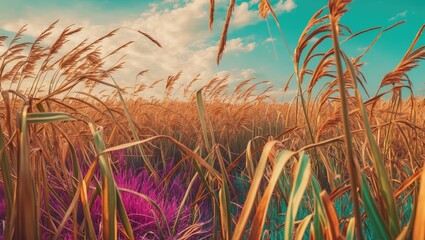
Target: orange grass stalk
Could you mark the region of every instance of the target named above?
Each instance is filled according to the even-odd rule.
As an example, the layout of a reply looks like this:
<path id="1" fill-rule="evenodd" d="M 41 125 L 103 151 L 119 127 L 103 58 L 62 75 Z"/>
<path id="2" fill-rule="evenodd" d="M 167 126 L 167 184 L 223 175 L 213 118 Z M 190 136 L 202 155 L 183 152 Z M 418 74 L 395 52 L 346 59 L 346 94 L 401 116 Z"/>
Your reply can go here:
<path id="1" fill-rule="evenodd" d="M 347 165 L 349 172 L 351 187 L 351 193 L 354 205 L 355 227 L 357 236 L 359 240 L 363 239 L 362 235 L 361 226 L 360 207 L 357 190 L 359 185 L 357 176 L 358 176 L 357 168 L 354 157 L 354 152 L 349 120 L 347 99 L 346 95 L 345 80 L 343 75 L 342 62 L 340 56 L 340 50 L 338 37 L 339 33 L 338 23 L 341 16 L 347 11 L 346 6 L 351 0 L 329 0 L 329 12 L 330 10 L 329 18 L 331 23 L 332 37 L 335 55 L 336 65 L 338 75 L 339 91 L 341 102 L 344 136 L 344 140 L 346 149 Z"/>

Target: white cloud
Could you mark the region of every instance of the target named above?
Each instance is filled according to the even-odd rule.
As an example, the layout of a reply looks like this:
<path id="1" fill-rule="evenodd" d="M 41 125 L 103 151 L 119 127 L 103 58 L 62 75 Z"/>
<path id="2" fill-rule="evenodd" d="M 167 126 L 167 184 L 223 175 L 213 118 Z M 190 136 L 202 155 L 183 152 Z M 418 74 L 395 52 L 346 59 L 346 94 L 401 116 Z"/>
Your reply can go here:
<path id="1" fill-rule="evenodd" d="M 279 102 L 289 102 L 293 100 L 293 99 L 297 94 L 297 90 L 288 90 L 285 92 L 283 88 L 278 88 L 280 89 L 272 89 L 268 94 L 271 98 Z"/>
<path id="2" fill-rule="evenodd" d="M 285 0 L 281 0 L 274 6 L 274 10 L 278 13 L 285 12 L 289 12 L 296 8 L 297 6 L 294 1 L 295 0 L 289 0 L 283 1 Z"/>
<path id="3" fill-rule="evenodd" d="M 82 33 L 72 37 L 67 45 L 70 49 L 87 37 L 92 41 L 117 27 L 123 27 L 113 39 L 105 41 L 102 45 L 104 51 L 109 52 L 128 41 L 135 40 L 136 42 L 122 52 L 127 55 L 125 59 L 126 64 L 124 69 L 119 71 L 115 77 L 122 86 L 134 86 L 134 80 L 138 72 L 149 68 L 149 72 L 139 79 L 149 84 L 157 79 L 165 79 L 170 75 L 175 74 L 179 71 L 184 71 L 179 83 L 188 82 L 199 73 L 204 83 L 208 81 L 213 77 L 216 70 L 215 58 L 217 51 L 217 42 L 211 40 L 214 35 L 208 30 L 208 14 L 209 1 L 201 0 L 193 0 L 174 9 L 166 9 L 160 4 L 152 5 L 149 11 L 143 13 L 137 18 L 130 18 L 117 22 L 112 22 L 101 24 L 94 24 L 91 20 L 69 14 L 63 14 L 56 31 L 56 35 L 51 37 L 50 41 L 62 31 L 63 27 L 73 24 L 84 27 Z M 45 14 L 39 14 L 37 18 L 33 16 L 3 23 L 0 27 L 8 31 L 16 31 L 25 24 L 29 23 L 27 33 L 33 37 L 37 36 L 51 23 L 56 20 L 56 16 Z M 250 39 L 244 38 L 227 39 L 226 53 L 230 55 L 237 55 L 253 51 L 257 45 Z M 144 31 L 160 42 L 164 48 L 159 48 L 141 35 L 125 28 Z M 159 85 L 160 88 L 150 93 L 160 98 L 164 90 L 164 87 Z"/>
<path id="4" fill-rule="evenodd" d="M 241 74 L 242 79 L 246 79 L 251 78 L 255 76 L 256 72 L 254 69 L 244 69 L 240 71 L 240 76 Z"/>
<path id="5" fill-rule="evenodd" d="M 244 2 L 239 5 L 236 6 L 232 17 L 232 23 L 231 21 L 232 26 L 240 28 L 249 25 L 257 23 L 260 19 L 259 15 L 257 10 L 251 10 L 249 9 L 250 5 L 246 2 Z"/>
<path id="6" fill-rule="evenodd" d="M 389 19 L 388 21 L 392 21 L 399 18 L 405 18 L 407 14 L 408 11 L 406 10 L 402 12 L 400 12 L 398 13 Z"/>
<path id="7" fill-rule="evenodd" d="M 255 78 L 257 73 L 254 69 L 249 69 L 251 68 L 245 69 L 234 69 L 236 68 L 224 71 L 221 71 L 216 74 L 216 76 L 221 77 L 228 77 L 228 83 L 230 84 L 237 84 L 243 81 L 248 79 Z M 233 85 L 230 87 L 231 89 Z M 255 82 L 254 79 L 253 82 Z"/>
<path id="8" fill-rule="evenodd" d="M 275 39 L 277 38 L 269 37 L 263 41 L 263 44 L 267 43 L 271 43 L 277 40 Z"/>
<path id="9" fill-rule="evenodd" d="M 251 0 L 248 2 L 243 2 L 239 5 L 236 6 L 232 17 L 232 26 L 239 28 L 258 23 L 262 19 L 259 17 L 258 6 L 254 6 L 261 2 L 258 0 Z M 289 12 L 296 8 L 297 6 L 293 0 L 280 0 L 274 7 L 273 5 L 273 10 L 278 14 L 285 12 Z"/>
<path id="10" fill-rule="evenodd" d="M 226 53 L 232 53 L 245 52 L 249 52 L 253 51 L 256 46 L 256 43 L 254 42 L 247 43 L 247 44 L 243 42 L 242 38 L 237 38 L 233 39 L 229 40 L 231 41 L 227 41 L 227 42 L 225 50 Z"/>

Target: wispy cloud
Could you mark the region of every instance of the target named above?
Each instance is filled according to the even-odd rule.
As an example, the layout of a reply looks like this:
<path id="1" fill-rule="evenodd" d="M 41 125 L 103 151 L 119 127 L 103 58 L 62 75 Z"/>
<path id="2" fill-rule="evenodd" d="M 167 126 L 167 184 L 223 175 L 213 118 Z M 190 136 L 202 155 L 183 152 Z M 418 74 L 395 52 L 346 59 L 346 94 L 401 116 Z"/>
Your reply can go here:
<path id="1" fill-rule="evenodd" d="M 408 12 L 406 9 L 405 11 L 401 12 L 398 13 L 389 19 L 388 21 L 393 21 L 400 18 L 405 18 Z"/>
<path id="2" fill-rule="evenodd" d="M 273 7 L 275 8 L 274 10 L 279 13 L 282 12 L 289 12 L 296 8 L 297 6 L 294 1 L 295 0 L 289 0 L 283 1 L 285 0 L 281 0 Z"/>
<path id="3" fill-rule="evenodd" d="M 244 70 L 240 71 L 240 76 L 241 74 L 242 79 L 246 79 L 254 77 L 256 72 L 254 69 L 242 69 Z"/>
<path id="4" fill-rule="evenodd" d="M 72 24 L 85 27 L 82 33 L 70 39 L 68 46 L 73 47 L 79 42 L 88 37 L 92 40 L 103 35 L 113 29 L 124 27 L 111 41 L 104 42 L 103 49 L 106 53 L 128 41 L 135 40 L 137 41 L 124 50 L 126 66 L 125 71 L 120 71 L 121 75 L 115 77 L 122 80 L 124 86 L 132 86 L 137 73 L 142 70 L 149 69 L 148 73 L 143 76 L 143 81 L 150 82 L 160 79 L 166 79 L 168 75 L 175 74 L 179 71 L 184 71 L 180 82 L 189 81 L 197 74 L 201 74 L 202 82 L 209 81 L 217 70 L 215 63 L 215 56 L 217 52 L 217 41 L 213 40 L 214 34 L 208 31 L 208 13 L 209 1 L 201 0 L 193 0 L 185 4 L 175 5 L 171 9 L 163 6 L 171 2 L 152 5 L 150 9 L 142 13 L 137 17 L 131 17 L 125 18 L 119 22 L 112 22 L 95 25 L 91 19 L 69 15 L 63 16 L 55 33 L 54 39 L 65 26 Z M 27 23 L 28 35 L 35 37 L 57 18 L 52 15 L 40 13 L 38 19 L 27 16 L 1 23 L 0 28 L 9 31 L 14 32 Z M 228 39 L 226 50 L 229 58 L 251 52 L 255 49 L 256 43 L 249 37 L 241 37 Z M 163 48 L 159 48 L 135 32 L 125 29 L 127 28 L 139 30 L 147 33 L 160 42 Z M 152 94 L 162 94 L 161 90 Z"/>
<path id="5" fill-rule="evenodd" d="M 234 13 L 232 19 L 232 26 L 240 28 L 258 23 L 261 19 L 259 15 L 257 4 L 259 3 L 259 0 L 252 0 L 248 2 L 243 2 L 235 7 Z M 273 6 L 273 10 L 278 14 L 285 12 L 289 12 L 296 8 L 297 6 L 293 0 L 279 0 L 279 2 Z"/>
<path id="6" fill-rule="evenodd" d="M 276 38 L 270 37 L 269 37 L 263 41 L 263 44 L 270 43 L 274 43 L 272 42 L 276 41 Z"/>
<path id="7" fill-rule="evenodd" d="M 284 88 L 277 88 L 279 89 L 274 89 L 269 92 L 268 93 L 269 96 L 276 101 L 281 102 L 289 102 L 297 95 L 297 91 L 296 89 L 292 90 L 287 90 L 285 93 Z"/>
<path id="8" fill-rule="evenodd" d="M 357 51 L 362 52 L 363 52 L 368 48 L 366 47 L 357 47 Z"/>
<path id="9" fill-rule="evenodd" d="M 239 5 L 236 6 L 234 12 L 232 22 L 232 26 L 237 27 L 242 27 L 253 24 L 257 23 L 260 19 L 259 15 L 257 10 L 251 9 L 249 9 L 250 5 L 248 2 L 244 2 Z"/>
<path id="10" fill-rule="evenodd" d="M 232 40 L 228 41 L 225 51 L 225 52 L 229 53 L 234 52 L 238 53 L 241 52 L 249 52 L 253 51 L 256 46 L 256 43 L 254 42 L 245 43 L 242 39 L 243 38 L 237 38 L 233 39 L 230 39 Z"/>

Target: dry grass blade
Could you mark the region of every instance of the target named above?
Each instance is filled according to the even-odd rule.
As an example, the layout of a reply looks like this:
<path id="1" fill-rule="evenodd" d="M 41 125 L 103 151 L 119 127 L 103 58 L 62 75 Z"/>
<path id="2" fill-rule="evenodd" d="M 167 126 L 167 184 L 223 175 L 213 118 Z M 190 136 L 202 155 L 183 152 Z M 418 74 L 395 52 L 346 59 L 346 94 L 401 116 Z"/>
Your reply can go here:
<path id="1" fill-rule="evenodd" d="M 225 22 L 221 36 L 217 55 L 216 60 L 217 65 L 219 64 L 223 54 L 225 47 L 227 39 L 227 35 L 230 22 L 232 14 L 234 10 L 236 0 L 230 0 L 230 3 L 228 8 Z"/>
<path id="2" fill-rule="evenodd" d="M 229 189 L 229 182 L 228 175 L 226 171 L 225 162 L 221 155 L 220 150 L 217 145 L 215 148 L 215 153 L 216 153 L 222 176 L 223 181 L 222 186 L 219 191 L 219 207 L 220 215 L 221 229 L 222 239 L 230 239 L 231 234 L 232 230 L 232 222 L 231 207 L 231 203 Z"/>
<path id="3" fill-rule="evenodd" d="M 78 189 L 76 189 L 76 191 L 72 200 L 66 212 L 65 213 L 63 218 L 55 234 L 54 239 L 59 239 L 60 234 L 62 231 L 66 223 L 73 211 L 78 205 L 77 205 L 80 194 L 81 188 L 83 188 L 83 182 L 80 182 L 79 185 Z M 91 221 L 90 210 L 88 210 L 88 216 L 86 213 L 86 209 L 84 209 L 84 201 L 83 203 L 83 210 L 86 215 L 85 214 L 86 221 L 90 221 L 87 223 L 92 223 Z M 90 228 L 89 226 L 89 236 L 91 237 L 95 236 L 94 231 L 94 229 L 92 233 Z M 83 193 L 81 193 L 81 197 L 83 198 Z"/>
<path id="4" fill-rule="evenodd" d="M 394 28 L 399 25 L 403 24 L 406 21 L 400 21 L 386 28 L 379 33 L 374 39 L 366 48 L 356 59 L 356 61 L 358 61 L 368 52 L 381 36 L 383 33 Z M 342 43 L 352 38 L 369 31 L 372 30 L 380 28 L 381 27 L 375 27 L 377 28 L 373 28 L 358 32 L 359 33 L 354 34 L 343 41 Z"/>
<path id="5" fill-rule="evenodd" d="M 296 231 L 294 238 L 296 240 L 302 240 L 304 238 L 305 234 L 305 233 L 310 222 L 313 216 L 311 213 L 310 215 L 306 216 L 300 223 Z"/>
<path id="6" fill-rule="evenodd" d="M 347 10 L 348 0 L 329 0 L 328 10 L 322 8 L 313 15 L 301 35 L 293 55 L 294 72 L 282 87 L 288 91 L 292 77 L 298 80 L 297 94 L 290 103 L 284 103 L 271 91 L 271 82 L 233 81 L 230 76 L 213 78 L 203 83 L 198 75 L 191 81 L 184 82 L 179 80 L 182 73 L 166 73 L 169 79 L 144 81 L 146 71 L 123 69 L 136 74 L 134 87 L 118 86 L 112 75 L 124 62 L 117 54 L 132 42 L 105 49 L 106 40 L 116 34 L 116 29 L 94 40 L 72 41 L 81 30 L 71 25 L 59 32 L 56 39 L 50 38 L 55 22 L 29 42 L 22 42 L 25 26 L 10 40 L 0 35 L 0 89 L 3 97 L 0 101 L 0 192 L 0 218 L 5 239 L 44 238 L 51 239 L 74 238 L 136 239 L 140 238 L 179 239 L 260 239 L 359 239 L 373 235 L 378 238 L 399 239 L 424 238 L 424 181 L 425 131 L 424 98 L 413 96 L 413 82 L 407 74 L 425 59 L 425 46 L 420 46 L 425 26 L 420 28 L 403 58 L 393 71 L 385 76 L 375 96 L 363 103 L 361 95 L 369 95 L 361 59 L 385 32 L 400 25 L 403 21 L 386 28 L 370 28 L 354 34 L 338 20 Z M 226 50 L 232 16 L 239 6 L 237 0 L 228 0 L 216 62 L 220 63 Z M 379 32 L 368 46 L 350 60 L 341 48 L 342 44 L 374 30 Z M 272 7 L 278 0 L 255 0 L 246 5 L 251 10 L 258 5 L 260 18 L 273 17 L 287 48 L 287 44 Z M 203 5 L 209 5 L 209 27 L 211 32 L 220 1 L 210 0 Z M 148 212 L 142 217 L 132 199 L 148 204 Z M 146 38 L 161 48 L 160 43 L 149 34 L 132 29 L 139 38 Z M 148 183 L 159 195 L 151 196 L 144 184 Z M 160 88 L 164 95 L 158 97 L 153 87 Z M 365 209 L 359 217 L 359 199 Z M 149 98 L 144 95 L 149 91 L 156 96 Z M 405 101 L 405 90 L 412 96 Z M 392 98 L 388 101 L 383 97 L 390 94 Z M 311 158 L 303 153 L 308 150 Z"/>
<path id="7" fill-rule="evenodd" d="M 352 217 L 349 221 L 347 229 L 346 240 L 354 240 L 355 238 L 354 239 L 355 225 L 355 219 L 353 218 Z"/>
<path id="8" fill-rule="evenodd" d="M 417 205 L 416 206 L 414 224 L 413 235 L 413 239 L 425 239 L 425 203 L 424 205 L 425 199 L 425 171 L 422 171 L 421 182 L 420 188 L 418 196 L 416 200 Z"/>
<path id="9" fill-rule="evenodd" d="M 422 168 L 418 170 L 408 178 L 401 184 L 398 187 L 394 192 L 394 196 L 395 198 L 397 197 L 405 190 L 420 178 L 423 171 L 423 168 Z"/>
<path id="10" fill-rule="evenodd" d="M 14 199 L 15 186 L 14 185 L 11 173 L 11 169 L 10 162 L 7 156 L 6 151 L 6 146 L 4 140 L 4 136 L 3 131 L 0 124 L 0 157 L 1 175 L 3 179 L 4 194 L 6 202 L 6 208 L 9 210 L 6 210 L 5 222 L 4 231 L 4 236 L 7 240 L 12 238 L 12 234 L 14 230 L 15 225 L 13 223 L 15 209 L 14 204 L 15 204 Z"/>
<path id="11" fill-rule="evenodd" d="M 188 186 L 182 201 L 180 204 L 178 211 L 177 216 L 174 223 L 171 234 L 174 236 L 176 233 L 179 222 L 182 215 L 182 211 L 185 205 L 185 204 L 189 197 L 192 187 L 197 179 L 198 175 L 198 173 L 197 172 L 190 182 Z"/>
<path id="12" fill-rule="evenodd" d="M 39 222 L 38 213 L 39 212 L 35 186 L 34 173 L 29 152 L 29 148 L 30 148 L 28 135 L 29 131 L 27 123 L 27 116 L 29 108 L 29 105 L 24 105 L 18 122 L 19 129 L 18 130 L 18 153 L 19 151 L 18 168 L 17 183 L 15 211 L 16 211 L 16 230 L 14 235 L 16 239 L 25 239 L 40 238 Z"/>
<path id="13" fill-rule="evenodd" d="M 228 191 L 226 194 L 226 190 L 222 187 L 219 191 L 219 202 L 221 229 L 222 240 L 223 239 L 230 239 L 231 225 L 231 221 L 228 220 L 232 217 L 229 215 L 230 211 L 230 203 L 227 198 L 228 198 Z"/>
<path id="14" fill-rule="evenodd" d="M 414 47 L 420 38 L 422 34 L 425 29 L 425 24 L 421 26 L 421 27 L 417 33 L 409 48 L 405 54 L 403 58 L 404 59 L 406 59 L 412 52 Z"/>
<path id="15" fill-rule="evenodd" d="M 116 191 L 117 206 L 118 216 L 125 230 L 125 234 L 128 239 L 133 240 L 135 239 L 133 231 L 127 211 L 125 208 L 124 204 L 119 191 Z"/>
<path id="16" fill-rule="evenodd" d="M 349 119 L 348 110 L 348 103 L 346 93 L 346 81 L 343 73 L 341 57 L 340 56 L 341 53 L 338 39 L 340 34 L 338 24 L 340 18 L 347 10 L 346 5 L 352 1 L 346 1 L 330 0 L 329 3 L 330 18 L 332 33 L 332 38 L 338 76 L 338 83 L 341 105 L 343 125 L 345 147 L 347 163 L 351 185 L 351 194 L 354 205 L 354 213 L 356 221 L 356 229 L 357 237 L 361 240 L 362 238 L 360 211 L 360 206 L 357 192 L 357 188 L 360 184 L 358 178 L 359 169 L 357 161 L 354 158 L 353 144 Z"/>
<path id="17" fill-rule="evenodd" d="M 210 0 L 209 16 L 209 29 L 212 30 L 213 26 L 214 19 L 215 5 L 215 0 Z"/>
<path id="18" fill-rule="evenodd" d="M 378 177 L 378 182 L 379 190 L 383 199 L 385 204 L 385 208 L 388 212 L 388 225 L 392 235 L 395 236 L 399 235 L 401 230 L 399 221 L 398 214 L 395 202 L 393 195 L 393 188 L 392 184 L 390 180 L 384 164 L 384 159 L 381 153 L 372 131 L 365 106 L 364 105 L 357 86 L 356 81 L 357 78 L 353 66 L 348 58 L 342 51 L 341 54 L 347 66 L 353 80 L 357 101 L 359 105 L 360 109 L 360 113 L 363 121 L 362 122 L 364 126 L 367 139 L 368 139 L 368 144 L 373 156 L 373 164 L 377 173 Z"/>
<path id="19" fill-rule="evenodd" d="M 171 93 L 173 90 L 174 86 L 176 83 L 180 78 L 182 74 L 182 71 L 179 71 L 176 75 L 172 75 L 168 76 L 166 83 L 165 89 L 164 100 L 165 101 L 169 100 Z"/>
<path id="20" fill-rule="evenodd" d="M 80 198 L 81 196 L 81 203 L 83 210 L 84 215 L 86 219 L 86 223 L 88 227 L 88 235 L 90 238 L 91 239 L 95 239 L 96 237 L 92 219 L 90 212 L 90 208 L 87 193 L 87 186 L 85 181 L 83 180 L 81 180 L 81 186 L 82 188 Z"/>
<path id="21" fill-rule="evenodd" d="M 27 118 L 27 123 L 31 124 L 44 123 L 49 123 L 61 121 L 68 121 L 77 120 L 71 115 L 66 113 L 52 112 L 40 112 L 38 113 L 28 113 Z"/>
<path id="22" fill-rule="evenodd" d="M 425 46 L 418 47 L 417 49 L 413 50 L 416 44 L 420 38 L 425 28 L 425 25 L 422 26 L 417 33 L 410 46 L 401 61 L 392 72 L 386 74 L 381 82 L 380 86 L 376 94 L 377 95 L 380 89 L 385 86 L 390 85 L 394 86 L 395 85 L 404 85 L 400 82 L 406 81 L 408 86 L 412 85 L 406 73 L 410 71 L 414 68 L 418 66 L 418 62 L 421 60 L 425 60 Z M 393 94 L 397 93 L 397 89 L 394 89 Z"/>
<path id="23" fill-rule="evenodd" d="M 206 115 L 206 111 L 203 100 L 202 95 L 202 90 L 199 90 L 196 95 L 198 111 L 199 113 L 200 121 L 202 130 L 202 134 L 205 142 L 205 146 L 208 152 L 211 152 L 212 148 L 215 144 L 215 139 L 212 131 L 213 129 L 211 125 L 211 123 Z"/>
<path id="24" fill-rule="evenodd" d="M 352 1 L 350 0 L 329 0 L 329 4 L 328 5 L 330 14 L 329 17 L 332 18 L 332 21 L 337 22 L 343 14 L 347 12 L 348 10 L 346 6 Z"/>
<path id="25" fill-rule="evenodd" d="M 331 239 L 338 239 L 340 236 L 339 223 L 338 216 L 333 205 L 333 204 L 330 199 L 328 193 L 327 195 L 326 191 L 322 191 L 320 195 L 323 204 L 323 208 L 329 223 L 328 227 L 330 231 L 330 233 L 332 237 Z"/>
<path id="26" fill-rule="evenodd" d="M 198 74 L 197 74 L 184 89 L 183 95 L 186 97 L 187 97 L 192 88 L 193 84 L 201 79 L 200 76 L 202 75 Z"/>
<path id="27" fill-rule="evenodd" d="M 296 48 L 295 48 L 293 61 L 294 63 L 294 74 L 296 78 L 297 82 L 297 88 L 298 92 L 297 101 L 301 99 L 301 105 L 304 117 L 307 125 L 307 129 L 311 140 L 314 144 L 315 139 L 312 124 L 312 122 L 308 113 L 306 100 L 305 100 L 303 88 L 303 79 L 306 72 L 306 66 L 300 66 L 301 62 L 301 56 L 303 51 L 306 47 L 310 39 L 314 37 L 318 37 L 317 34 L 321 33 L 324 27 L 328 31 L 329 31 L 326 25 L 320 27 L 309 34 L 310 30 L 311 30 L 326 19 L 327 19 L 327 16 L 320 17 L 324 9 L 324 7 L 314 14 L 303 31 L 300 37 Z M 289 78 L 287 85 L 289 84 L 290 80 Z M 317 44 L 321 43 L 319 40 Z M 298 107 L 297 112 L 298 114 Z"/>
<path id="28" fill-rule="evenodd" d="M 158 204 L 154 200 L 150 198 L 146 195 L 129 189 L 122 188 L 118 188 L 119 191 L 123 192 L 127 192 L 135 195 L 147 201 L 152 206 L 157 210 L 161 218 L 161 220 L 159 224 L 160 226 L 165 225 L 165 228 L 166 226 L 169 233 L 170 231 L 170 229 L 166 218 L 164 212 Z M 152 212 L 155 218 L 156 217 L 157 217 L 154 211 Z"/>
<path id="29" fill-rule="evenodd" d="M 360 35 L 368 32 L 380 29 L 382 29 L 382 27 L 381 26 L 375 27 L 374 27 L 363 30 L 351 35 L 339 43 L 342 44 L 347 41 Z"/>
<path id="30" fill-rule="evenodd" d="M 114 84 L 114 86 L 117 91 L 120 102 L 125 114 L 131 130 L 133 137 L 135 141 L 139 141 L 139 136 L 137 132 L 136 133 L 135 125 L 132 119 L 125 101 L 123 96 L 121 93 L 117 83 L 116 83 L 115 79 L 111 76 L 111 78 Z M 152 165 L 152 164 L 147 157 L 142 146 L 138 145 L 137 146 L 137 147 L 144 163 L 148 169 L 153 175 L 156 181 L 160 183 L 159 176 L 159 175 L 155 169 Z"/>
<path id="31" fill-rule="evenodd" d="M 102 153 L 114 152 L 115 151 L 146 143 L 154 140 L 163 138 L 168 140 L 177 145 L 181 150 L 194 159 L 198 163 L 202 166 L 206 168 L 219 182 L 222 182 L 222 178 L 220 174 L 214 168 L 198 155 L 187 147 L 175 139 L 169 136 L 163 135 L 159 135 L 152 137 L 142 140 L 135 142 L 123 144 L 109 148 L 105 149 Z"/>
<path id="32" fill-rule="evenodd" d="M 255 167 L 254 163 L 253 158 L 251 147 L 252 143 L 253 140 L 250 140 L 247 145 L 246 153 L 246 157 L 245 170 L 246 168 L 248 178 L 253 179 L 255 171 Z"/>
<path id="33" fill-rule="evenodd" d="M 259 10 L 259 14 L 261 18 L 265 19 L 267 17 L 269 10 L 269 5 L 268 0 L 261 0 L 258 6 Z"/>
<path id="34" fill-rule="evenodd" d="M 159 41 L 158 41 L 154 38 L 148 34 L 139 30 L 136 32 L 138 32 L 146 37 L 154 43 L 159 47 L 162 48 L 162 46 Z"/>

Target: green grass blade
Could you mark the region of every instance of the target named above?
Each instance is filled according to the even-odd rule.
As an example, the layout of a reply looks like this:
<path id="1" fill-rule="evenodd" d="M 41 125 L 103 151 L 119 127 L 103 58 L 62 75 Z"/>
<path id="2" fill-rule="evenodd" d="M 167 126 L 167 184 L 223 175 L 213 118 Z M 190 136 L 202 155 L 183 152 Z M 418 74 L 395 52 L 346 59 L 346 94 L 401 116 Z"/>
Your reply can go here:
<path id="1" fill-rule="evenodd" d="M 102 235 L 103 239 L 107 239 L 112 240 L 117 239 L 117 214 L 116 216 L 117 208 L 117 196 L 116 191 L 117 191 L 110 163 L 106 154 L 101 154 L 98 156 L 99 160 L 99 166 L 101 171 L 102 187 L 102 230 L 103 234 Z M 105 148 L 103 141 L 101 137 L 101 131 L 94 131 L 94 127 L 90 125 L 91 127 L 97 152 L 101 153 Z"/>
<path id="2" fill-rule="evenodd" d="M 384 159 L 377 144 L 372 131 L 368 117 L 367 111 L 363 103 L 360 93 L 359 89 L 357 87 L 356 80 L 354 80 L 354 85 L 358 106 L 359 104 L 360 112 L 362 117 L 366 135 L 368 140 L 370 150 L 371 150 L 373 158 L 373 164 L 375 168 L 378 179 L 380 194 L 384 200 L 385 204 L 385 208 L 389 215 L 388 224 L 391 232 L 393 236 L 397 236 L 401 231 L 397 208 L 395 202 L 393 195 L 393 187 L 387 173 L 384 163 Z M 357 75 L 353 66 L 351 62 L 344 52 L 341 51 L 341 54 L 351 75 L 352 79 L 357 79 Z"/>
<path id="3" fill-rule="evenodd" d="M 362 173 L 361 175 L 362 179 L 362 183 L 361 192 L 362 198 L 366 212 L 370 220 L 371 226 L 374 230 L 374 234 L 375 233 L 377 237 L 379 237 L 383 239 L 394 239 L 394 236 L 391 236 L 391 232 L 387 229 L 387 225 L 379 212 L 378 208 L 370 192 L 369 186 L 367 182 L 367 180 L 364 174 Z"/>
<path id="4" fill-rule="evenodd" d="M 197 91 L 196 95 L 198 111 L 200 119 L 201 127 L 206 148 L 208 152 L 210 152 L 215 144 L 215 140 L 214 137 L 213 132 L 209 132 L 208 129 L 212 129 L 212 127 L 207 125 L 206 109 L 205 108 L 202 96 L 202 89 L 198 91 Z M 210 143 L 209 139 L 209 135 L 210 135 L 211 141 Z"/>
<path id="5" fill-rule="evenodd" d="M 233 240 L 238 240 L 242 238 L 245 229 L 248 222 L 249 216 L 252 210 L 257 193 L 260 186 L 261 181 L 263 177 L 264 171 L 267 164 L 268 157 L 271 151 L 278 142 L 279 141 L 271 141 L 266 143 L 263 149 L 263 151 L 257 165 L 254 176 L 251 183 L 251 186 L 247 194 L 246 199 L 244 204 L 238 221 L 234 230 L 234 233 L 232 237 Z"/>
<path id="6" fill-rule="evenodd" d="M 117 193 L 117 197 L 116 195 L 117 201 L 117 208 L 118 214 L 120 221 L 122 224 L 129 239 L 135 239 L 133 232 L 133 230 L 126 210 L 120 194 L 118 190 Z"/>
<path id="7" fill-rule="evenodd" d="M 72 116 L 66 113 L 54 112 L 39 112 L 37 113 L 28 113 L 27 118 L 27 123 L 31 124 L 48 123 L 62 121 L 71 121 L 76 119 Z"/>
<path id="8" fill-rule="evenodd" d="M 335 11 L 335 5 L 333 9 L 331 4 L 340 4 L 335 2 L 329 1 L 329 8 L 334 10 L 329 16 L 335 60 L 335 66 L 337 70 L 339 95 L 340 97 L 341 112 L 344 136 L 345 148 L 346 162 L 349 174 L 352 198 L 354 207 L 354 214 L 356 221 L 356 232 L 359 240 L 363 239 L 360 223 L 361 223 L 359 198 L 358 196 L 357 189 L 360 184 L 359 175 L 359 167 L 358 163 L 354 157 L 354 152 L 353 143 L 348 110 L 348 105 L 346 85 L 346 80 L 344 76 L 343 67 L 340 55 L 341 50 L 339 43 L 339 37 L 340 33 L 339 22 L 340 17 Z M 344 4 L 348 4 L 350 2 L 341 2 L 341 8 L 344 9 Z"/>
<path id="9" fill-rule="evenodd" d="M 276 185 L 284 167 L 289 160 L 294 154 L 294 152 L 286 150 L 282 150 L 276 158 L 276 163 L 273 169 L 273 171 L 268 184 L 260 201 L 257 208 L 251 227 L 251 230 L 249 235 L 249 239 L 260 239 L 263 231 L 263 228 L 268 209 L 269 204 Z"/>
<path id="10" fill-rule="evenodd" d="M 329 224 L 325 215 L 324 214 L 324 209 L 322 200 L 320 196 L 321 190 L 320 185 L 318 181 L 314 175 L 312 175 L 311 180 L 312 185 L 313 189 L 314 203 L 314 219 L 313 217 L 314 235 L 315 239 L 324 239 L 325 237 L 323 233 L 323 229 L 322 226 L 328 226 Z"/>
<path id="11" fill-rule="evenodd" d="M 309 157 L 302 152 L 300 154 L 300 158 L 296 166 L 294 179 L 293 186 L 291 192 L 285 221 L 284 238 L 286 239 L 290 239 L 293 232 L 296 215 L 297 213 L 306 188 L 310 178 L 311 172 L 311 163 Z"/>
<path id="12" fill-rule="evenodd" d="M 225 239 L 230 239 L 231 223 L 232 222 L 228 220 L 231 219 L 230 210 L 230 204 L 228 201 L 228 191 L 227 193 L 224 187 L 219 190 L 219 208 L 220 214 L 221 230 L 222 238 Z"/>

